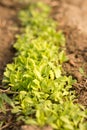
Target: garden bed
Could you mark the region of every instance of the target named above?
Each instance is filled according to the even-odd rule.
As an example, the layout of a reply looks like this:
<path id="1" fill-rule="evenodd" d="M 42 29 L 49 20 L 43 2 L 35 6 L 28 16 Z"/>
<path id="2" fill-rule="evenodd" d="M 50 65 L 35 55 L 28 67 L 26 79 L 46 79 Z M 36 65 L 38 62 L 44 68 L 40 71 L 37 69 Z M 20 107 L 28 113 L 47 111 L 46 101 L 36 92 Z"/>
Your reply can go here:
<path id="1" fill-rule="evenodd" d="M 79 0 L 76 2 L 71 2 L 68 0 L 64 1 L 62 0 L 58 0 L 60 1 L 54 0 L 56 1 L 45 1 L 52 6 L 53 10 L 51 14 L 51 15 L 54 19 L 58 21 L 59 25 L 57 29 L 58 30 L 62 29 L 64 33 L 66 38 L 66 51 L 69 58 L 69 59 L 70 60 L 63 64 L 64 70 L 66 71 L 66 75 L 72 75 L 74 79 L 77 79 L 77 83 L 74 84 L 72 88 L 76 90 L 76 93 L 78 97 L 75 102 L 77 103 L 81 103 L 82 105 L 87 106 L 87 57 L 86 59 L 87 53 L 87 40 L 86 19 L 86 12 L 87 14 L 86 5 L 86 0 L 82 3 L 81 0 Z M 1 39 L 0 48 L 0 80 L 2 82 L 3 72 L 7 63 L 10 63 L 12 60 L 13 55 L 14 57 L 15 52 L 12 46 L 15 40 L 15 33 L 16 35 L 19 31 L 18 26 L 21 27 L 19 26 L 19 22 L 17 19 L 17 13 L 20 7 L 9 0 L 5 4 L 4 0 L 2 1 L 0 5 L 0 12 L 4 12 L 2 13 L 4 14 L 0 15 L 0 41 Z M 14 125 L 15 121 L 14 117 L 9 113 L 10 114 L 6 114 L 10 117 L 8 122 L 6 125 L 7 125 L 6 130 L 13 129 L 19 129 L 18 126 L 20 126 L 20 121 L 19 124 Z M 27 126 L 22 127 L 23 130 L 32 130 L 36 129 L 39 130 L 39 128 L 35 127 Z M 44 127 L 43 130 L 49 130 L 52 128 L 48 127 Z M 5 91 L 1 89 L 3 88 L 3 87 L 1 83 L 0 81 L 0 90 Z M 1 116 L 0 118 L 7 118 L 2 115 Z M 9 123 L 10 121 L 11 123 L 10 125 Z"/>

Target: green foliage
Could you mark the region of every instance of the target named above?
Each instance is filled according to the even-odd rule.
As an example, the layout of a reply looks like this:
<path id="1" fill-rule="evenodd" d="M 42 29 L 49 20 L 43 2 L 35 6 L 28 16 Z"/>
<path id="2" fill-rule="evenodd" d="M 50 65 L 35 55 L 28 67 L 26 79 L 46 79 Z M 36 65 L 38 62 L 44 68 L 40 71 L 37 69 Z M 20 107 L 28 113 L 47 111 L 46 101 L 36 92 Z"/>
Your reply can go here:
<path id="1" fill-rule="evenodd" d="M 72 86 L 74 82 L 75 84 L 75 80 L 73 80 L 71 76 L 65 76 L 63 73 L 62 67 L 62 63 L 66 61 L 68 59 L 67 58 L 64 51 L 65 39 L 61 31 L 57 32 L 56 31 L 56 26 L 57 24 L 50 18 L 49 17 L 49 7 L 41 3 L 30 5 L 29 8 L 25 10 L 20 12 L 19 16 L 21 21 L 24 26 L 24 32 L 25 33 L 20 36 L 18 36 L 18 39 L 14 46 L 18 51 L 17 55 L 14 59 L 14 61 L 12 64 L 8 64 L 4 73 L 4 77 L 3 81 L 4 85 L 6 88 L 10 87 L 11 91 L 16 92 L 18 92 L 18 94 L 14 94 L 12 100 L 15 105 L 14 107 L 13 105 L 12 113 L 15 113 L 19 115 L 18 120 L 22 120 L 23 121 L 27 124 L 31 124 L 38 125 L 42 127 L 45 125 L 49 125 L 53 128 L 59 130 L 86 130 L 87 126 L 87 123 L 84 122 L 85 118 L 87 118 L 87 112 L 83 107 L 78 104 L 74 104 L 75 93 L 72 89 Z"/>
<path id="2" fill-rule="evenodd" d="M 80 67 L 79 70 L 80 74 L 86 78 L 87 78 L 87 76 L 84 70 L 84 67 Z"/>
<path id="3" fill-rule="evenodd" d="M 6 110 L 5 103 L 7 103 L 11 106 L 13 107 L 14 105 L 12 101 L 5 93 L 1 93 L 0 96 L 0 108 L 1 112 L 4 112 L 5 114 Z"/>

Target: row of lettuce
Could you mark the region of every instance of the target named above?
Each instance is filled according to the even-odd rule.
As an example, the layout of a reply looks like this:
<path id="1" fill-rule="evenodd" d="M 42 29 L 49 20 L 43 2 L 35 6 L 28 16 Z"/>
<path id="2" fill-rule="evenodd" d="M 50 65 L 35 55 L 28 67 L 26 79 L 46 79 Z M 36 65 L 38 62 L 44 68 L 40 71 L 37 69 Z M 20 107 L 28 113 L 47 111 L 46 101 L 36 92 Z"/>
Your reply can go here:
<path id="1" fill-rule="evenodd" d="M 57 32 L 56 30 L 57 24 L 54 20 L 49 17 L 50 9 L 47 5 L 45 5 L 42 3 L 38 2 L 36 5 L 36 3 L 31 4 L 27 9 L 21 11 L 19 15 L 19 17 L 24 27 L 23 31 L 25 32 L 20 36 L 19 35 L 17 41 L 14 45 L 14 47 L 17 51 L 16 55 L 12 64 L 8 64 L 4 73 L 4 77 L 3 81 L 4 87 L 10 89 L 10 90 L 13 94 L 13 96 L 11 96 L 12 104 L 12 113 L 18 114 L 17 115 L 17 120 L 21 120 L 25 122 L 25 124 L 37 125 L 38 126 L 42 127 L 46 125 L 50 125 L 53 129 L 62 130 L 86 130 L 87 126 L 87 122 L 85 121 L 87 117 L 87 110 L 84 109 L 84 107 L 78 104 L 74 104 L 75 94 L 75 93 L 72 88 L 73 83 L 74 84 L 75 80 L 73 80 L 71 76 L 66 76 L 63 70 L 62 66 L 63 62 L 67 60 L 64 50 L 65 43 L 65 39 L 61 31 Z"/>

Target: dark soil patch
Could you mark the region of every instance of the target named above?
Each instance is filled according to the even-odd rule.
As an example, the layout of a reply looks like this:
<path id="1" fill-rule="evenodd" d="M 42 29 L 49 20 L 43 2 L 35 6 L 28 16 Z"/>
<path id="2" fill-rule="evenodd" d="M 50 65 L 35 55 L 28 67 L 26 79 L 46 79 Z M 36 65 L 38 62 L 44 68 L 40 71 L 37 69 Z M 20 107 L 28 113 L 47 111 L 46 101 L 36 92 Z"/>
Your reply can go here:
<path id="1" fill-rule="evenodd" d="M 14 56 L 14 51 L 12 47 L 13 44 L 15 40 L 15 34 L 19 33 L 18 32 L 18 23 L 17 16 L 18 6 L 15 5 L 13 9 L 12 6 L 13 4 L 14 6 L 14 2 L 11 2 L 11 0 L 10 1 L 8 0 L 5 1 L 5 0 L 1 1 L 0 2 L 0 81 L 2 80 L 2 76 L 4 68 L 5 68 L 6 64 L 12 61 L 12 57 Z M 0 83 L 0 88 L 1 86 L 1 81 Z"/>
<path id="2" fill-rule="evenodd" d="M 62 29 L 66 37 L 66 52 L 69 58 L 70 58 L 68 62 L 63 65 L 64 69 L 65 70 L 67 75 L 72 75 L 74 79 L 75 78 L 77 79 L 77 83 L 73 86 L 76 91 L 77 97 L 78 97 L 76 102 L 78 102 L 86 106 L 87 108 L 87 0 L 81 1 L 83 0 L 72 0 L 74 1 L 68 0 L 43 0 L 46 2 L 50 5 L 51 5 L 53 9 L 52 13 L 52 17 L 59 22 L 59 26 L 57 30 Z M 3 72 L 7 63 L 11 62 L 14 55 L 14 51 L 12 47 L 12 46 L 15 41 L 15 33 L 16 35 L 19 31 L 19 26 L 20 28 L 19 22 L 17 18 L 17 13 L 21 6 L 17 3 L 16 4 L 16 0 L 3 0 L 1 1 L 0 2 L 0 89 L 2 89 L 2 85 L 1 83 L 3 75 Z M 3 126 L 3 130 L 15 130 L 19 129 L 24 130 L 41 130 L 40 128 L 33 126 L 22 126 L 21 128 L 17 127 L 21 125 L 21 122 L 15 123 L 15 117 L 8 112 L 6 116 L 2 115 L 0 115 L 0 120 L 5 119 L 7 123 L 6 123 L 4 128 Z M 79 70 L 80 67 L 82 67 L 84 71 L 84 75 L 81 74 Z M 44 127 L 43 130 L 52 130 L 51 128 L 47 126 L 48 127 Z M 8 119 L 9 117 L 9 121 Z M 10 123 L 11 121 L 11 125 Z"/>
<path id="3" fill-rule="evenodd" d="M 68 0 L 64 0 L 66 1 L 61 0 L 57 1 L 57 0 L 56 1 L 52 3 L 56 3 L 53 6 L 53 18 L 57 20 L 58 20 L 59 24 L 60 24 L 58 29 L 62 29 L 66 37 L 66 51 L 69 58 L 69 60 L 68 62 L 64 64 L 64 68 L 67 74 L 67 75 L 71 75 L 75 78 L 77 79 L 77 83 L 74 85 L 74 89 L 75 89 L 78 96 L 78 102 L 86 106 L 87 108 L 87 7 L 86 9 L 87 4 L 87 0 L 81 1 L 83 0 L 76 0 L 78 1 L 72 0 L 74 1 Z M 79 67 L 83 68 L 84 72 L 84 75 L 81 74 L 79 70 L 81 68 Z"/>

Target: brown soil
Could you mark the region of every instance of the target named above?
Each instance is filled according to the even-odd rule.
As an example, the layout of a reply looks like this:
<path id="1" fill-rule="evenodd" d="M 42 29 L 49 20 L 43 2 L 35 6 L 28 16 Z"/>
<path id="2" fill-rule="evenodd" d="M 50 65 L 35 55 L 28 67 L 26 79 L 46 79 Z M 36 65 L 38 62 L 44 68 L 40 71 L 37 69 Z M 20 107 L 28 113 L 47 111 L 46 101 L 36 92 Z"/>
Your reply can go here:
<path id="1" fill-rule="evenodd" d="M 59 24 L 59 28 L 57 29 L 62 29 L 66 37 L 66 47 L 67 47 L 66 51 L 69 58 L 69 60 L 68 62 L 64 64 L 64 68 L 68 76 L 69 74 L 71 75 L 75 78 L 77 79 L 77 83 L 74 86 L 75 89 L 78 96 L 78 98 L 77 102 L 78 102 L 86 106 L 87 108 L 87 7 L 87 0 L 81 1 L 83 0 L 72 0 L 74 1 L 68 0 L 60 0 L 58 1 L 56 0 L 50 3 L 54 3 L 53 8 L 54 9 L 53 14 L 53 18 L 57 20 L 58 20 Z M 84 75 L 81 74 L 79 70 L 81 66 L 81 69 L 82 67 L 84 71 Z"/>
<path id="2" fill-rule="evenodd" d="M 2 0 L 1 2 L 0 0 L 0 82 L 2 79 L 2 74 L 5 67 L 7 63 L 11 62 L 12 58 L 14 54 L 14 52 L 12 46 L 15 40 L 15 34 L 18 33 L 18 27 L 16 26 L 18 26 L 17 22 L 18 24 L 17 15 L 17 11 L 18 9 L 16 5 L 14 9 L 12 6 L 13 2 L 12 4 L 11 0 L 10 1 L 8 0 L 4 1 L 6 0 Z M 1 81 L 0 83 L 0 88 L 1 86 Z"/>
<path id="3" fill-rule="evenodd" d="M 52 6 L 53 10 L 52 11 L 52 17 L 56 20 L 58 21 L 59 25 L 58 30 L 61 29 L 62 29 L 65 35 L 66 39 L 66 52 L 69 58 L 69 61 L 65 63 L 64 64 L 63 66 L 65 71 L 67 75 L 72 75 L 74 79 L 75 78 L 77 79 L 77 83 L 73 86 L 76 91 L 77 97 L 76 103 L 77 101 L 87 107 L 87 57 L 86 59 L 87 55 L 87 0 L 81 1 L 83 0 L 72 0 L 74 1 L 68 0 L 43 0 L 47 3 Z M 20 28 L 19 22 L 17 18 L 17 13 L 21 6 L 15 1 L 17 0 L 3 0 L 1 1 L 0 2 L 0 89 L 2 88 L 2 84 L 1 84 L 3 72 L 6 65 L 8 63 L 12 61 L 12 57 L 14 56 L 14 51 L 12 47 L 13 44 L 15 40 L 15 33 L 16 35 L 19 31 L 19 26 Z M 7 117 L 2 116 L 4 115 L 0 115 L 0 121 L 2 117 L 3 118 L 7 118 L 5 120 L 8 122 L 4 125 L 3 130 L 15 130 L 19 129 L 24 130 L 41 130 L 40 128 L 33 126 L 25 126 L 25 125 L 20 128 L 17 127 L 20 126 L 20 123 L 16 123 L 15 125 L 15 117 L 11 116 L 9 112 L 8 111 L 7 116 Z M 52 128 L 48 127 L 44 127 L 43 130 L 52 130 Z M 80 66 L 84 71 L 84 75 L 80 73 L 82 72 L 79 71 Z M 9 116 L 9 121 L 8 119 L 8 118 Z M 8 123 L 11 122 L 11 124 Z"/>

